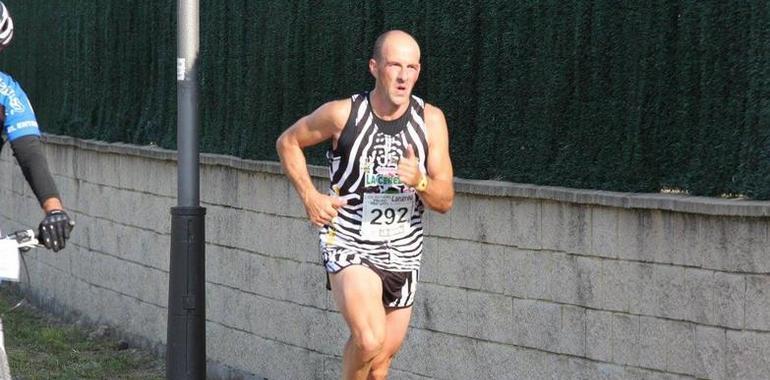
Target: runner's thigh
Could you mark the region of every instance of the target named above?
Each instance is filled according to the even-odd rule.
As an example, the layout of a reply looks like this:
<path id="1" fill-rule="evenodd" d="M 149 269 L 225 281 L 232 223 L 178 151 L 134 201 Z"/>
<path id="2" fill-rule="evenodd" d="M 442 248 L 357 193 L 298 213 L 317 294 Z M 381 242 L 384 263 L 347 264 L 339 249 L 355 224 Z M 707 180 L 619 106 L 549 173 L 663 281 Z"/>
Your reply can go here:
<path id="1" fill-rule="evenodd" d="M 351 329 L 351 333 L 355 335 L 359 333 L 364 329 L 385 329 L 385 310 L 382 304 L 382 283 L 378 275 L 370 269 L 362 265 L 352 265 L 336 273 L 330 274 L 330 278 L 333 296 L 337 305 Z"/>

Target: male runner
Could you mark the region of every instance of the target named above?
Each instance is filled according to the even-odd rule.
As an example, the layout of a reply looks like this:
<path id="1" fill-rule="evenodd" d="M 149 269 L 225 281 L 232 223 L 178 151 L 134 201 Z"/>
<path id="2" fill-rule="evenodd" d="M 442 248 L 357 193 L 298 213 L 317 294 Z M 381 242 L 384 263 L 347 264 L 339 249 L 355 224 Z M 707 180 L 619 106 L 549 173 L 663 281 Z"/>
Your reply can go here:
<path id="1" fill-rule="evenodd" d="M 393 30 L 383 34 L 377 39 L 368 65 L 375 82 L 374 90 L 354 95 L 350 98 L 328 102 L 298 121 L 283 133 L 277 142 L 277 149 L 285 172 L 295 186 L 311 222 L 320 228 L 320 245 L 334 298 L 351 332 L 343 353 L 343 379 L 385 379 L 392 359 L 402 344 L 409 324 L 423 246 L 421 217 L 425 207 L 444 213 L 451 208 L 454 196 L 452 167 L 449 153 L 446 121 L 441 110 L 411 94 L 420 72 L 420 49 L 415 39 L 403 31 Z M 318 192 L 311 183 L 302 149 L 331 139 L 331 148 L 328 153 L 331 181 L 329 196 Z"/>
<path id="2" fill-rule="evenodd" d="M 58 191 L 48 168 L 40 140 L 40 133 L 34 112 L 26 94 L 18 83 L 9 75 L 4 72 L 0 71 L 0 122 L 3 126 L 3 131 L 13 150 L 17 161 L 26 179 L 37 198 L 45 216 L 39 227 L 39 238 L 46 248 L 56 251 L 63 249 L 74 225 L 63 208 Z M 4 4 L 0 1 L 0 52 L 10 44 L 13 35 L 13 22 L 7 9 Z"/>

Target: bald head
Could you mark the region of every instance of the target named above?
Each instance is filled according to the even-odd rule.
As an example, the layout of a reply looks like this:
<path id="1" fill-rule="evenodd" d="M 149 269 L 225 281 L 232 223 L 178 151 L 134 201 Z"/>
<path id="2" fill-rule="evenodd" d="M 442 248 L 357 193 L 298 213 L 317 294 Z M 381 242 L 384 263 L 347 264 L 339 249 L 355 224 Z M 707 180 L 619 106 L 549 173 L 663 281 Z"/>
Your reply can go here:
<path id="1" fill-rule="evenodd" d="M 405 45 L 410 46 L 416 49 L 419 57 L 419 46 L 416 40 L 409 34 L 401 30 L 391 30 L 381 34 L 376 40 L 374 46 L 372 56 L 376 61 L 380 61 L 382 59 L 384 50 L 388 48 L 392 45 Z"/>

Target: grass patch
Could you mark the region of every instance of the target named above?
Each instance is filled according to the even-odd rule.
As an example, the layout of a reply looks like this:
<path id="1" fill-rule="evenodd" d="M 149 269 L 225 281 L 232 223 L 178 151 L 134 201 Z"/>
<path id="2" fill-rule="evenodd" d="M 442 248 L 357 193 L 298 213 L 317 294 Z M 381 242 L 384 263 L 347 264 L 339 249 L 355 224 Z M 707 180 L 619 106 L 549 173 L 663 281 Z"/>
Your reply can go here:
<path id="1" fill-rule="evenodd" d="M 16 380 L 23 379 L 165 379 L 165 374 L 162 360 L 147 352 L 133 348 L 121 347 L 117 339 L 108 336 L 104 337 L 90 336 L 90 332 L 73 325 L 63 323 L 33 307 L 25 305 L 10 312 L 7 312 L 20 297 L 6 285 L 0 288 L 0 311 L 3 325 L 5 344 L 12 376 Z"/>

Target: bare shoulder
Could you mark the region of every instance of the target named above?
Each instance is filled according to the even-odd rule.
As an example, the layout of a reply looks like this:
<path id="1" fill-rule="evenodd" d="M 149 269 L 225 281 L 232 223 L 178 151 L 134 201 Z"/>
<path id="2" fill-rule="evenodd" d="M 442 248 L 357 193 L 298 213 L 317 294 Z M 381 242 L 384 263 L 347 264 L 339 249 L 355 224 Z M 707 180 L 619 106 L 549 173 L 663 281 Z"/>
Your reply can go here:
<path id="1" fill-rule="evenodd" d="M 341 99 L 330 101 L 322 105 L 309 115 L 311 122 L 331 126 L 340 130 L 345 127 L 352 105 L 350 99 Z"/>
<path id="2" fill-rule="evenodd" d="M 438 138 L 442 141 L 447 139 L 447 135 L 448 133 L 446 120 L 443 111 L 439 108 L 428 103 L 426 103 L 424 113 L 426 127 L 428 131 L 428 142 L 432 145 Z"/>
<path id="3" fill-rule="evenodd" d="M 439 108 L 426 102 L 424 114 L 427 127 L 431 129 L 442 128 L 446 129 L 446 120 L 443 111 Z"/>

